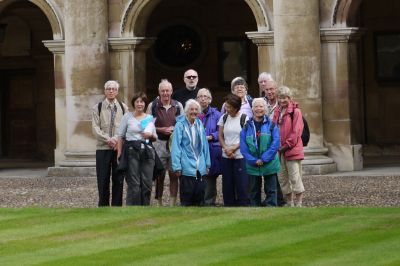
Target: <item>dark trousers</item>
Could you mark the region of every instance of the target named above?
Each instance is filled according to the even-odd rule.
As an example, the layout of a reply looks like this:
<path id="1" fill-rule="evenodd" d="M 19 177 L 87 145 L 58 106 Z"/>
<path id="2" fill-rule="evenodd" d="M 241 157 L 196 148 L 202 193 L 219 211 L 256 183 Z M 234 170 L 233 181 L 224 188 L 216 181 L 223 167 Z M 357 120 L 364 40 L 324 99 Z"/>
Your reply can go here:
<path id="1" fill-rule="evenodd" d="M 234 159 L 222 158 L 221 164 L 222 166 L 222 186 L 224 205 L 227 206 L 249 206 L 249 201 L 248 191 L 249 189 L 248 176 L 246 172 L 245 163 L 245 159 Z"/>
<path id="2" fill-rule="evenodd" d="M 216 202 L 217 192 L 217 180 L 218 176 L 206 176 L 206 180 L 205 197 L 205 205 L 208 206 L 215 206 Z"/>
<path id="3" fill-rule="evenodd" d="M 251 175 L 249 176 L 250 188 L 250 206 L 262 206 L 260 205 L 268 206 L 277 206 L 277 174 L 272 174 L 270 175 L 266 175 L 262 178 L 264 178 L 264 191 L 266 195 L 265 201 L 261 204 L 261 194 L 262 176 L 255 176 Z"/>
<path id="4" fill-rule="evenodd" d="M 111 181 L 112 179 L 112 193 L 111 206 L 122 206 L 123 188 L 124 179 L 123 175 L 116 170 L 117 166 L 116 156 L 117 156 L 116 151 L 110 150 L 96 150 L 96 164 L 97 180 L 99 197 L 98 206 L 110 206 L 110 176 L 112 172 Z"/>
<path id="5" fill-rule="evenodd" d="M 277 191 L 277 203 L 279 207 L 285 206 L 286 202 L 283 195 L 280 184 L 278 180 L 278 176 L 276 175 Z"/>
<path id="6" fill-rule="evenodd" d="M 137 150 L 132 147 L 128 147 L 128 170 L 125 176 L 127 187 L 126 204 L 127 206 L 138 205 L 150 205 L 150 200 L 152 187 L 153 175 L 155 160 L 155 152 L 153 148 L 147 148 L 143 146 L 145 148 L 140 148 L 140 150 Z"/>
<path id="7" fill-rule="evenodd" d="M 205 179 L 201 177 L 200 173 L 198 171 L 196 177 L 182 175 L 180 178 L 180 198 L 181 206 L 203 206 L 204 204 L 204 195 L 206 183 Z"/>

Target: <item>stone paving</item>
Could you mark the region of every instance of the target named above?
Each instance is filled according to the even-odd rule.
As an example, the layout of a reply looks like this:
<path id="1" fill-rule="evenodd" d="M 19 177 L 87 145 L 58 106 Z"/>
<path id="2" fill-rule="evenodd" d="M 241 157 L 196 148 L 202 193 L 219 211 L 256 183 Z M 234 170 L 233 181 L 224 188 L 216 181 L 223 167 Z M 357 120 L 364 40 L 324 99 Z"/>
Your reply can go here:
<path id="1" fill-rule="evenodd" d="M 363 175 L 352 176 L 347 174 L 339 175 L 313 176 L 307 176 L 303 177 L 304 186 L 306 190 L 304 200 L 304 207 L 345 206 L 370 206 L 393 207 L 400 207 L 400 171 L 398 174 L 374 175 L 373 176 Z M 36 175 L 31 173 L 24 176 L 6 176 L 0 173 L 0 207 L 97 207 L 97 191 L 96 178 L 92 177 L 45 177 Z M 164 192 L 164 205 L 168 206 L 168 179 L 167 177 Z M 217 203 L 222 206 L 221 183 L 221 178 L 219 178 L 218 183 L 219 188 Z M 152 205 L 155 206 L 156 202 L 152 196 Z"/>

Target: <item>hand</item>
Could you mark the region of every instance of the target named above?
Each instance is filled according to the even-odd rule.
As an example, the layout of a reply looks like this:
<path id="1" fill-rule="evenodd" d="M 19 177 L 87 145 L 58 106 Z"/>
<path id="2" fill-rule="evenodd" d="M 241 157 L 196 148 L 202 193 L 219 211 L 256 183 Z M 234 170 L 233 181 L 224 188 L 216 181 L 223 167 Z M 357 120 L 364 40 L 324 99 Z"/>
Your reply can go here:
<path id="1" fill-rule="evenodd" d="M 279 151 L 280 153 L 284 153 L 290 148 L 288 146 L 284 146 L 280 148 Z"/>
<path id="2" fill-rule="evenodd" d="M 181 175 L 181 171 L 176 171 L 175 174 L 175 176 L 179 178 Z"/>
<path id="3" fill-rule="evenodd" d="M 207 168 L 206 171 L 206 175 L 210 174 L 209 173 L 209 168 Z"/>
<path id="4" fill-rule="evenodd" d="M 153 137 L 151 136 L 153 136 L 151 132 L 142 132 L 141 134 L 144 139 L 149 139 Z"/>
<path id="5" fill-rule="evenodd" d="M 213 140 L 213 136 L 212 135 L 208 135 L 210 136 L 207 136 L 207 140 L 209 141 Z"/>
<path id="6" fill-rule="evenodd" d="M 113 149 L 115 150 L 117 145 L 117 140 L 114 138 L 110 138 L 107 142 L 108 146 Z"/>
<path id="7" fill-rule="evenodd" d="M 229 158 L 233 158 L 235 151 L 234 149 L 227 148 L 223 151 L 225 151 L 225 153 L 228 157 Z"/>
<path id="8" fill-rule="evenodd" d="M 263 165 L 263 161 L 260 159 L 258 159 L 255 164 L 257 164 L 255 165 L 259 167 Z"/>

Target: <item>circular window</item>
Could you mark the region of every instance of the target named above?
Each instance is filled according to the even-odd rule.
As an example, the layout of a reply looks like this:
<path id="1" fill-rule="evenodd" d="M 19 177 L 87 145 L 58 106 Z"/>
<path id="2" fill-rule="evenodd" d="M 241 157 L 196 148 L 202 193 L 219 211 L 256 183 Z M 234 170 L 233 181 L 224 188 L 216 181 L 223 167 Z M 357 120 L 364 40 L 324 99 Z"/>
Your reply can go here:
<path id="1" fill-rule="evenodd" d="M 157 39 L 154 46 L 154 50 L 156 58 L 162 63 L 168 66 L 173 67 L 183 67 L 187 66 L 191 64 L 200 56 L 202 47 L 201 38 L 199 34 L 194 30 L 188 26 L 180 25 L 174 25 L 164 29 L 158 34 Z"/>

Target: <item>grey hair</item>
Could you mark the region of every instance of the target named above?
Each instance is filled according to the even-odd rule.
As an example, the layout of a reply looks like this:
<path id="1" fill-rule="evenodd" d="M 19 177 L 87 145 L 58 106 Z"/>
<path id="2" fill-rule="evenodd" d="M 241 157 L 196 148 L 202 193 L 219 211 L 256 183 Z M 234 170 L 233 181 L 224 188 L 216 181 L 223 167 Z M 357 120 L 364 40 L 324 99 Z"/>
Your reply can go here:
<path id="1" fill-rule="evenodd" d="M 263 106 L 266 113 L 267 113 L 267 104 L 264 98 L 254 98 L 252 104 L 252 110 L 254 111 L 256 103 L 260 103 L 258 102 L 262 103 Z"/>
<path id="2" fill-rule="evenodd" d="M 192 99 L 188 99 L 190 100 L 186 101 L 184 109 L 185 114 L 187 114 L 191 105 L 193 104 L 196 105 L 197 108 L 199 113 L 201 112 L 201 107 L 199 103 L 196 100 Z"/>
<path id="3" fill-rule="evenodd" d="M 169 85 L 170 88 L 173 89 L 172 84 L 167 80 L 169 79 L 161 79 L 161 82 L 159 83 L 158 90 L 160 89 L 161 85 L 165 84 Z"/>
<path id="4" fill-rule="evenodd" d="M 199 90 L 196 97 L 198 97 L 199 93 L 202 92 L 206 93 L 209 98 L 209 104 L 210 104 L 212 100 L 212 96 L 210 90 L 207 88 L 203 88 L 199 89 Z"/>
<path id="5" fill-rule="evenodd" d="M 107 88 L 115 86 L 117 89 L 118 92 L 120 85 L 116 80 L 108 80 L 104 85 L 104 89 L 108 89 Z"/>
<path id="6" fill-rule="evenodd" d="M 258 78 L 258 82 L 259 82 L 264 79 L 268 81 L 274 81 L 273 77 L 272 77 L 271 73 L 265 72 L 263 72 L 259 74 Z"/>
<path id="7" fill-rule="evenodd" d="M 234 87 L 240 85 L 246 86 L 245 87 L 247 92 L 248 88 L 248 86 L 246 80 L 242 77 L 238 76 L 240 77 L 235 77 L 231 82 L 231 91 L 233 92 Z"/>
<path id="8" fill-rule="evenodd" d="M 282 86 L 278 88 L 278 97 L 280 97 L 281 98 L 286 96 L 291 99 L 292 97 L 292 92 L 289 88 L 285 86 Z"/>

